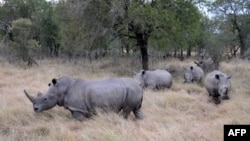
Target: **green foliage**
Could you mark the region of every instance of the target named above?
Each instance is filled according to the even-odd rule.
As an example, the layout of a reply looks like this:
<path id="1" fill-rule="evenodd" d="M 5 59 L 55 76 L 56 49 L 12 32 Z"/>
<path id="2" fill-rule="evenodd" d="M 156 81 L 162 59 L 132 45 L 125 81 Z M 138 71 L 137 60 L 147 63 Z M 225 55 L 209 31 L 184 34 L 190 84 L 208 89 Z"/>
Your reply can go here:
<path id="1" fill-rule="evenodd" d="M 37 42 L 31 39 L 30 33 L 32 24 L 30 19 L 27 19 L 21 18 L 12 22 L 13 29 L 12 30 L 14 37 L 13 41 L 10 41 L 8 42 L 9 48 L 8 52 L 9 50 L 11 53 L 12 54 L 8 54 L 8 58 L 12 58 L 13 61 L 15 62 L 22 61 L 27 62 L 29 66 L 32 66 L 33 64 L 37 64 L 33 57 L 30 53 L 30 50 L 35 48 L 36 49 L 40 47 Z M 13 58 L 16 58 L 18 60 L 13 60 Z"/>
<path id="2" fill-rule="evenodd" d="M 73 1 L 63 0 L 56 3 L 47 2 L 46 0 L 5 0 L 3 5 L 0 8 L 0 17 L 6 22 L 13 21 L 17 22 L 17 19 L 25 18 L 31 21 L 23 25 L 24 30 L 20 30 L 20 34 L 28 34 L 21 38 L 26 38 L 26 42 L 22 43 L 17 29 L 13 30 L 15 41 L 27 48 L 40 48 L 43 53 L 51 55 L 58 55 L 59 51 L 68 55 L 85 55 L 100 49 L 109 50 L 119 50 L 125 51 L 119 48 L 126 48 L 126 51 L 133 53 L 138 50 L 139 43 L 142 39 L 146 47 L 151 45 L 152 49 L 163 50 L 179 50 L 195 46 L 200 30 L 200 24 L 201 15 L 194 3 L 197 1 L 177 0 L 154 0 L 150 1 L 136 0 L 75 0 Z M 120 44 L 112 43 L 113 40 Z"/>
<path id="3" fill-rule="evenodd" d="M 22 18 L 18 19 L 12 22 L 13 27 L 13 31 L 12 29 L 14 36 L 15 34 L 14 39 L 14 41 L 20 44 L 21 45 L 27 44 L 26 43 L 27 39 L 31 37 L 29 37 L 30 35 L 30 30 L 32 23 L 31 25 L 31 20 L 29 19 L 25 19 Z"/>
<path id="4" fill-rule="evenodd" d="M 134 32 L 138 33 L 142 33 L 151 34 L 151 33 L 157 25 L 158 14 L 158 10 L 152 7 L 151 6 L 151 5 L 146 3 L 142 5 L 139 3 L 137 3 L 133 1 L 132 0 L 131 5 L 129 12 L 129 18 L 133 19 L 133 25 L 135 26 L 135 30 Z"/>
<path id="5" fill-rule="evenodd" d="M 55 15 L 57 20 L 60 21 L 58 34 L 60 38 L 60 45 L 62 49 L 62 51 L 70 55 L 71 55 L 77 52 L 82 52 L 85 50 L 82 48 L 84 43 L 84 35 L 85 31 L 83 29 L 83 24 L 84 26 L 83 19 L 83 14 L 84 6 L 82 2 L 78 0 L 70 2 L 71 1 L 60 1 L 57 5 L 55 9 Z"/>
<path id="6" fill-rule="evenodd" d="M 240 50 L 240 53 L 241 57 L 244 57 L 244 54 L 248 47 L 247 42 L 249 34 L 250 27 L 249 20 L 250 22 L 250 17 L 249 12 L 250 14 L 250 9 L 249 4 L 250 6 L 250 1 L 242 0 L 216 0 L 213 4 L 212 9 L 217 15 L 217 17 L 221 17 L 222 18 L 218 20 L 219 26 L 218 31 L 225 36 L 230 35 L 232 35 L 232 37 L 227 36 L 231 43 L 232 41 L 232 46 L 239 46 Z M 238 50 L 234 50 L 235 53 Z M 231 34 L 228 33 L 232 32 L 231 33 Z"/>
<path id="7" fill-rule="evenodd" d="M 43 51 L 50 50 L 57 50 L 52 53 L 51 51 L 45 52 L 50 54 L 51 55 L 55 55 L 58 51 L 60 37 L 59 36 L 59 27 L 58 23 L 55 18 L 55 15 L 53 15 L 54 10 L 54 6 L 53 3 L 48 2 L 45 0 L 5 0 L 3 5 L 0 8 L 0 16 L 3 22 L 6 23 L 12 23 L 10 22 L 15 21 L 18 19 L 25 18 L 30 19 L 30 25 L 31 23 L 29 30 L 31 30 L 30 36 L 42 45 Z M 18 35 L 13 35 L 16 36 Z"/>
<path id="8" fill-rule="evenodd" d="M 199 33 L 199 24 L 201 15 L 198 9 L 195 5 L 188 1 L 180 0 L 176 1 L 156 1 L 145 3 L 144 2 L 143 7 L 140 2 L 133 1 L 131 5 L 131 9 L 130 16 L 134 21 L 138 32 L 145 32 L 151 35 L 151 41 L 150 42 L 157 46 L 159 49 L 165 47 L 174 46 L 178 48 L 185 48 L 190 46 L 194 46 L 195 42 L 194 42 L 197 37 Z"/>
<path id="9" fill-rule="evenodd" d="M 17 28 L 17 29 L 20 28 L 30 28 L 32 24 L 31 21 L 32 20 L 21 18 L 19 19 L 18 19 L 14 21 L 13 20 L 13 24 L 12 22 L 13 26 Z"/>
<path id="10" fill-rule="evenodd" d="M 38 41 L 31 39 L 27 41 L 27 48 L 31 50 L 37 50 L 41 49 L 41 46 Z"/>

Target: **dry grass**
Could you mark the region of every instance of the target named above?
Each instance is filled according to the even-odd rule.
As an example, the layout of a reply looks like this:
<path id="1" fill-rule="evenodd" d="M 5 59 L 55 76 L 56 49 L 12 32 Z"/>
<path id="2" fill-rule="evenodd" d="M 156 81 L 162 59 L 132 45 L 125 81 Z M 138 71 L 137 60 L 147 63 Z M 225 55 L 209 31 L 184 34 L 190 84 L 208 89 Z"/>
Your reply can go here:
<path id="1" fill-rule="evenodd" d="M 23 93 L 23 89 L 26 89 L 34 95 L 39 91 L 44 92 L 47 90 L 47 84 L 53 78 L 65 75 L 75 77 L 79 77 L 89 79 L 97 79 L 114 76 L 132 76 L 132 71 L 137 67 L 129 67 L 131 62 L 124 61 L 122 65 L 108 61 L 95 62 L 91 65 L 85 62 L 79 63 L 76 65 L 56 60 L 43 60 L 39 61 L 39 67 L 29 68 L 29 69 L 18 66 L 10 65 L 0 57 L 0 141 L 24 141 L 22 140 L 50 141 L 95 140 L 100 141 L 136 141 L 157 140 L 161 141 L 166 140 L 180 141 L 184 140 L 197 141 L 218 141 L 223 140 L 223 124 L 250 124 L 250 72 L 250 66 L 249 62 L 235 60 L 227 63 L 223 62 L 220 69 L 232 75 L 233 90 L 231 93 L 231 100 L 225 101 L 221 104 L 216 106 L 212 103 L 208 102 L 208 95 L 203 86 L 192 84 L 183 84 L 183 79 L 180 73 L 183 67 L 188 64 L 192 64 L 194 60 L 188 60 L 181 62 L 174 60 L 165 60 L 155 64 L 154 68 L 164 68 L 173 67 L 177 68 L 179 73 L 175 77 L 173 87 L 167 90 L 155 92 L 150 90 L 144 90 L 144 99 L 142 107 L 142 111 L 144 114 L 144 119 L 140 121 L 134 121 L 132 117 L 128 120 L 124 120 L 122 116 L 112 113 L 101 113 L 92 119 L 82 122 L 77 121 L 72 118 L 70 112 L 61 107 L 56 107 L 48 111 L 40 113 L 34 113 L 30 102 Z"/>

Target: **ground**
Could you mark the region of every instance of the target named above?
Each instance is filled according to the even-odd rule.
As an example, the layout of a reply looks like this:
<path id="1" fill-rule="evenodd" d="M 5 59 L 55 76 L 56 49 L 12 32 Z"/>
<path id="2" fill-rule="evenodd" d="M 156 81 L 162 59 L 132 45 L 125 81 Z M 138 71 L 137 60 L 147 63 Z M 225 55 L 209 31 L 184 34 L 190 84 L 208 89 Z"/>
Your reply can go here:
<path id="1" fill-rule="evenodd" d="M 33 111 L 32 104 L 23 93 L 24 88 L 34 96 L 39 92 L 45 92 L 48 88 L 48 84 L 53 78 L 57 78 L 63 76 L 79 77 L 93 80 L 110 77 L 133 77 L 133 71 L 138 68 L 132 66 L 133 62 L 121 59 L 117 62 L 106 60 L 93 61 L 91 65 L 88 61 L 82 61 L 75 63 L 54 59 L 37 60 L 39 65 L 31 68 L 27 68 L 21 65 L 15 65 L 7 63 L 2 57 L 0 60 L 0 141 L 16 141 L 20 140 L 53 141 L 93 140 L 102 141 L 123 141 L 168 140 L 179 141 L 183 140 L 192 141 L 223 141 L 223 126 L 226 124 L 250 124 L 250 72 L 250 62 L 238 60 L 224 61 L 221 63 L 220 70 L 228 74 L 232 75 L 232 90 L 230 93 L 230 100 L 224 101 L 217 106 L 209 101 L 208 94 L 203 85 L 191 84 L 184 84 L 183 74 L 181 73 L 184 66 L 194 64 L 192 59 L 180 62 L 174 59 L 160 61 L 151 65 L 150 69 L 174 67 L 177 71 L 174 72 L 174 80 L 172 88 L 161 91 L 144 90 L 144 96 L 142 108 L 144 119 L 136 121 L 131 113 L 129 120 L 124 120 L 121 115 L 113 113 L 100 113 L 93 118 L 82 122 L 76 121 L 67 110 L 62 107 L 57 106 L 50 110 L 39 113 Z"/>

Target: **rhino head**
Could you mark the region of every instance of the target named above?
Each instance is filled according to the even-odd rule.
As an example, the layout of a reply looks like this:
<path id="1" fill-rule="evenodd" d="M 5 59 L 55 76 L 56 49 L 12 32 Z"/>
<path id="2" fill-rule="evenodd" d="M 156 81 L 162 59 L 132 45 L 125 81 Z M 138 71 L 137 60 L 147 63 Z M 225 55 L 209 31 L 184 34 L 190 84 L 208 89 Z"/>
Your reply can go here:
<path id="1" fill-rule="evenodd" d="M 144 76 L 146 72 L 145 70 L 141 70 L 141 71 L 137 73 L 137 72 L 134 71 L 135 82 L 136 81 L 143 89 L 145 86 L 145 81 L 144 83 L 145 79 L 144 81 Z"/>
<path id="2" fill-rule="evenodd" d="M 189 83 L 193 81 L 193 66 L 189 66 L 191 67 L 184 67 L 184 79 L 185 77 L 184 83 Z"/>
<path id="3" fill-rule="evenodd" d="M 203 60 L 197 62 L 195 61 L 194 63 L 199 67 L 203 69 L 204 69 L 205 64 Z"/>
<path id="4" fill-rule="evenodd" d="M 41 94 L 43 93 L 38 92 L 37 97 L 36 97 L 29 95 L 27 91 L 25 89 L 24 92 L 25 94 L 29 100 L 33 103 L 33 107 L 35 112 L 40 112 L 46 110 L 48 110 L 52 108 L 57 105 L 59 101 L 58 92 L 59 92 L 57 87 L 53 86 L 56 84 L 56 79 L 53 79 L 52 81 L 52 85 L 50 85 L 50 87 L 47 93 L 45 94 Z"/>
<path id="5" fill-rule="evenodd" d="M 219 74 L 215 75 L 215 77 L 218 81 L 219 79 L 218 88 L 218 92 L 220 95 L 222 100 L 228 100 L 229 98 L 228 94 L 230 90 L 231 84 L 230 82 L 231 76 L 227 76 L 226 74 L 226 76 L 222 75 L 217 75 Z"/>

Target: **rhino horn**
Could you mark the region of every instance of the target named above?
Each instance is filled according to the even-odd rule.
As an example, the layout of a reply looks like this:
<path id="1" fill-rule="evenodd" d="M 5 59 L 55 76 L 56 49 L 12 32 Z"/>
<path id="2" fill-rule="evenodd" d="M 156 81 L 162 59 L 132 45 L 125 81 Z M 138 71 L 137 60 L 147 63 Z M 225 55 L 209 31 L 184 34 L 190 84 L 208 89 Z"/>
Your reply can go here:
<path id="1" fill-rule="evenodd" d="M 29 95 L 25 89 L 24 92 L 25 94 L 31 102 L 34 103 L 35 97 Z"/>

